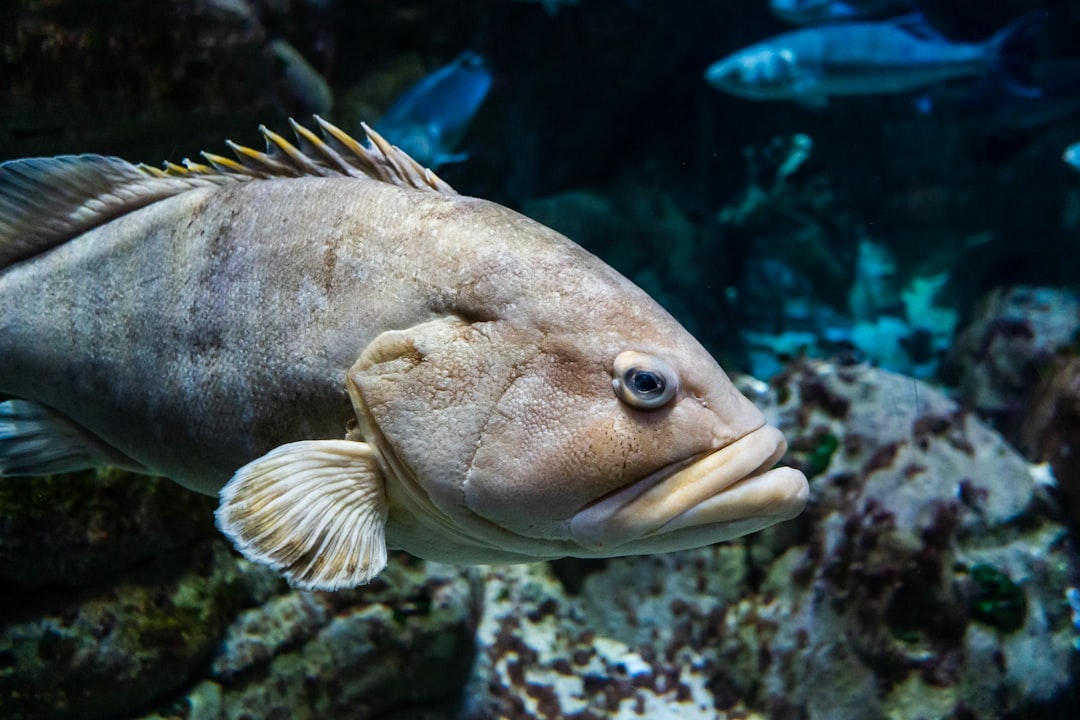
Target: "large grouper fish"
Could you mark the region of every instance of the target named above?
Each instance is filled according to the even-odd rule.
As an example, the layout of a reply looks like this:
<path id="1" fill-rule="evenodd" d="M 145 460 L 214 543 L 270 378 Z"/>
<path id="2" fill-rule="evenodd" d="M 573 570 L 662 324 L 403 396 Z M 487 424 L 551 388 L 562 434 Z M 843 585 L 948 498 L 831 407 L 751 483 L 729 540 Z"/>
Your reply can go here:
<path id="1" fill-rule="evenodd" d="M 784 438 L 733 385 L 709 353 L 649 296 L 606 264 L 557 232 L 493 202 L 464 197 L 367 127 L 364 143 L 317 117 L 319 135 L 293 122 L 296 144 L 264 128 L 266 153 L 229 143 L 237 159 L 204 153 L 205 162 L 153 168 L 99 155 L 19 159 L 0 167 L 0 474 L 39 475 L 110 465 L 167 477 L 192 490 L 221 497 L 216 524 L 248 559 L 268 564 L 300 588 L 329 590 L 365 584 L 385 567 L 388 546 L 445 563 L 490 563 L 657 553 L 702 546 L 751 532 L 798 514 L 807 500 L 808 484 L 800 471 L 775 465 L 787 447 Z"/>

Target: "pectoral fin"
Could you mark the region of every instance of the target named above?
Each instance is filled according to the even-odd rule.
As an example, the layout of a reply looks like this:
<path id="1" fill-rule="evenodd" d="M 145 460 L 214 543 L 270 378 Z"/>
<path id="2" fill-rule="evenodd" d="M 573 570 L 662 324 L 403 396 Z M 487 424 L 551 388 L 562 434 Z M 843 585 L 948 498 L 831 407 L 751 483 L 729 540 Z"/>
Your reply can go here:
<path id="1" fill-rule="evenodd" d="M 371 447 L 365 443 L 346 440 L 304 441 L 283 445 L 241 468 L 220 492 L 221 503 L 216 513 L 217 525 L 245 557 L 278 570 L 295 586 L 307 590 L 334 590 L 352 587 L 368 582 L 385 567 L 387 556 L 385 531 L 388 509 L 382 478 Z"/>
<path id="2" fill-rule="evenodd" d="M 147 472 L 141 465 L 108 445 L 91 433 L 59 413 L 33 402 L 17 399 L 0 402 L 0 475 L 46 475 L 79 471 L 99 466 L 112 465 L 140 472 Z"/>

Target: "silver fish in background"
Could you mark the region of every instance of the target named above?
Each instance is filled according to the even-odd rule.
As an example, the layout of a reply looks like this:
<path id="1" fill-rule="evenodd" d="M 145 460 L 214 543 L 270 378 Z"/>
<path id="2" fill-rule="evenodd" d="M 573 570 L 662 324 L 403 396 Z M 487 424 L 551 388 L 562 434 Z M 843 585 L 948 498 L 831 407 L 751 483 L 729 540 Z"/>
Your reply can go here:
<path id="1" fill-rule="evenodd" d="M 888 15 L 913 10 L 916 3 L 912 0 L 769 0 L 770 11 L 778 18 L 792 24 L 803 25 Z"/>
<path id="2" fill-rule="evenodd" d="M 1037 13 L 1021 18 L 983 43 L 956 43 L 943 38 L 925 24 L 919 14 L 884 21 L 839 23 L 790 31 L 742 49 L 710 66 L 705 73 L 705 80 L 716 89 L 752 100 L 792 100 L 815 106 L 825 105 L 830 97 L 903 93 L 953 79 L 979 76 L 992 71 L 1006 72 L 1003 51 L 1013 39 L 1044 20 L 1044 15 Z M 1036 94 L 1038 89 L 1025 87 L 1022 80 L 1009 83 L 1014 92 Z"/>
<path id="3" fill-rule="evenodd" d="M 707 351 L 644 292 L 566 237 L 500 205 L 461 195 L 370 129 L 368 146 L 316 117 L 322 137 L 294 123 L 297 145 L 264 128 L 268 153 L 230 144 L 238 160 L 204 153 L 207 164 L 166 165 L 164 171 L 96 155 L 15 160 L 0 167 L 0 397 L 0 433 L 0 473 L 48 474 L 107 464 L 163 475 L 199 493 L 220 494 L 217 524 L 246 557 L 278 569 L 297 587 L 330 590 L 364 584 L 385 566 L 388 546 L 425 558 L 458 563 L 522 562 L 566 556 L 597 557 L 664 552 L 701 546 L 754 531 L 798 514 L 807 500 L 807 481 L 798 470 L 774 466 L 786 449 L 784 438 L 733 385 Z"/>
<path id="4" fill-rule="evenodd" d="M 1079 171 L 1080 169 L 1080 141 L 1079 141 L 1068 146 L 1064 151 L 1062 155 L 1063 161 Z"/>
<path id="5" fill-rule="evenodd" d="M 404 92 L 391 106 L 376 125 L 379 132 L 390 142 L 400 147 L 420 164 L 433 168 L 447 163 L 464 161 L 468 154 L 453 152 L 463 139 L 474 116 L 486 97 L 492 83 L 491 73 L 483 56 L 467 51 L 450 63 L 427 76 Z"/>

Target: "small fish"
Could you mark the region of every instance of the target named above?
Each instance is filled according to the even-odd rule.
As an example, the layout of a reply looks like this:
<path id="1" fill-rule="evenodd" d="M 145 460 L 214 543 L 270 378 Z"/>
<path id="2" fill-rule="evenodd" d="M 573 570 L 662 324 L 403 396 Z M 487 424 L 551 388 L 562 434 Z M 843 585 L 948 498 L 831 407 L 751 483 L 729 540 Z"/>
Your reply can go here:
<path id="1" fill-rule="evenodd" d="M 1062 157 L 1064 161 L 1075 169 L 1080 170 L 1080 141 L 1079 141 L 1068 146 L 1064 151 Z"/>
<path id="2" fill-rule="evenodd" d="M 500 205 L 462 195 L 365 125 L 369 145 L 316 117 L 322 136 L 293 122 L 297 145 L 266 129 L 267 153 L 228 143 L 238 159 L 204 153 L 205 163 L 166 164 L 164 171 L 96 155 L 14 160 L 0 165 L 0 398 L 0 475 L 57 473 L 108 464 L 159 475 L 220 499 L 216 523 L 246 557 L 279 570 L 298 588 L 331 590 L 364 584 L 384 568 L 389 547 L 452 563 L 525 562 L 566 556 L 599 557 L 665 552 L 713 544 L 798 515 L 809 491 L 800 471 L 775 465 L 785 451 L 785 439 L 733 385 L 709 353 L 648 295 L 591 254 L 558 233 Z"/>
<path id="3" fill-rule="evenodd" d="M 914 0 L 769 0 L 769 6 L 772 13 L 780 19 L 793 24 L 805 25 L 860 18 L 876 17 L 894 13 L 913 10 Z"/>
<path id="4" fill-rule="evenodd" d="M 830 97 L 900 93 L 922 88 L 946 80 L 982 75 L 992 69 L 1005 70 L 1001 60 L 1003 50 L 1016 35 L 1042 20 L 1042 15 L 1034 14 L 1019 19 L 987 41 L 979 43 L 954 43 L 940 36 L 926 26 L 918 14 L 886 21 L 841 23 L 808 28 L 787 32 L 740 50 L 710 66 L 705 73 L 706 81 L 719 90 L 754 100 L 792 100 L 815 106 L 825 105 Z M 1017 93 L 1037 93 L 1037 89 L 1024 87 L 1022 80 L 1011 83 Z"/>
<path id="5" fill-rule="evenodd" d="M 328 115 L 333 108 L 333 94 L 328 82 L 303 56 L 296 48 L 282 40 L 275 40 L 268 44 L 266 52 L 272 63 L 277 79 L 278 94 L 284 107 L 289 113 Z"/>
<path id="6" fill-rule="evenodd" d="M 398 146 L 421 164 L 433 168 L 452 162 L 460 162 L 467 158 L 467 153 L 452 153 L 462 140 L 474 116 L 487 95 L 492 83 L 492 76 L 483 57 L 468 50 L 450 63 L 427 76 L 404 92 L 391 106 L 377 124 L 378 131 L 390 142 Z"/>

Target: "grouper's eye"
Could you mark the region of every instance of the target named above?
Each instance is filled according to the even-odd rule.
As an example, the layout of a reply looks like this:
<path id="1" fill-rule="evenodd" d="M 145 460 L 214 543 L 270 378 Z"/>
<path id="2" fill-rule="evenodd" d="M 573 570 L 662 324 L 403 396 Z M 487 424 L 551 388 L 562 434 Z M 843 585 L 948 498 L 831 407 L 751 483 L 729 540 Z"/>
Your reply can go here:
<path id="1" fill-rule="evenodd" d="M 627 404 L 640 409 L 653 409 L 661 407 L 671 401 L 677 393 L 679 385 L 678 377 L 673 368 L 665 361 L 657 356 L 631 351 L 626 351 L 619 354 L 614 361 L 614 378 L 612 382 L 616 396 Z"/>

